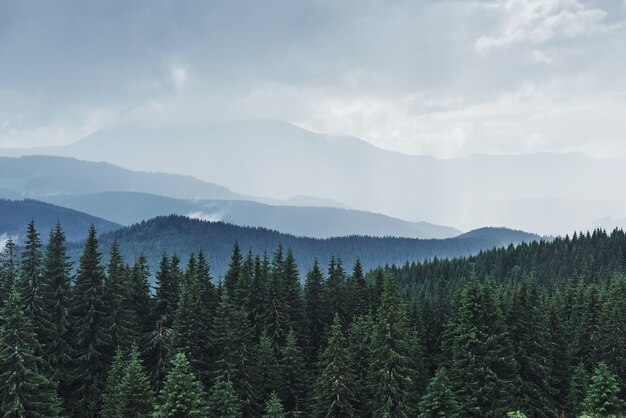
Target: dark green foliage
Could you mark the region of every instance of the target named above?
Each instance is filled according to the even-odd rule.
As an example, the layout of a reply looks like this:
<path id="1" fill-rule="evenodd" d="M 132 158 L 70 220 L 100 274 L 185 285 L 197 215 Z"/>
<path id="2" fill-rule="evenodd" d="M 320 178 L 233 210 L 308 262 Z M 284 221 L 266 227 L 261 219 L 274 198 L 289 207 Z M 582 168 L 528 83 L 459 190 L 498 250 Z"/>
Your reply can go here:
<path id="1" fill-rule="evenodd" d="M 265 407 L 265 413 L 262 418 L 285 418 L 286 416 L 283 406 L 276 392 L 272 392 L 270 399 L 266 402 Z"/>
<path id="2" fill-rule="evenodd" d="M 306 335 L 308 342 L 308 353 L 309 361 L 314 364 L 322 344 L 324 328 L 324 324 L 322 320 L 322 292 L 323 276 L 318 263 L 315 259 L 313 267 L 307 274 L 304 290 L 304 301 L 305 319 Z"/>
<path id="3" fill-rule="evenodd" d="M 43 360 L 36 354 L 39 350 L 34 328 L 22 306 L 21 296 L 14 286 L 1 312 L 3 323 L 0 327 L 0 383 L 0 414 L 4 417 L 24 417 L 44 418 L 61 416 L 61 404 L 55 390 L 55 384 L 43 374 Z"/>
<path id="4" fill-rule="evenodd" d="M 106 306 L 107 324 L 111 339 L 111 344 L 112 348 L 116 349 L 120 348 L 125 349 L 129 348 L 132 340 L 137 338 L 140 334 L 136 328 L 139 319 L 136 312 L 130 309 L 130 287 L 128 273 L 121 255 L 119 245 L 115 241 L 110 249 L 106 280 L 104 286 L 104 299 Z"/>
<path id="5" fill-rule="evenodd" d="M 15 245 L 10 237 L 5 244 L 0 261 L 0 302 L 4 302 L 8 297 L 11 290 L 16 283 L 18 275 L 15 258 L 16 254 Z"/>
<path id="6" fill-rule="evenodd" d="M 48 319 L 49 326 L 41 339 L 43 356 L 50 369 L 52 378 L 58 382 L 60 395 L 65 401 L 71 379 L 70 375 L 72 355 L 70 324 L 70 305 L 71 301 L 70 276 L 71 264 L 66 253 L 65 236 L 60 225 L 59 223 L 50 233 L 43 262 L 43 268 L 41 286 L 41 297 L 43 301 L 43 316 Z"/>
<path id="7" fill-rule="evenodd" d="M 316 416 L 331 417 L 351 417 L 355 415 L 353 404 L 355 400 L 356 385 L 352 370 L 346 341 L 341 328 L 341 321 L 337 313 L 332 326 L 328 344 L 321 357 L 318 375 L 314 387 L 314 408 Z"/>
<path id="8" fill-rule="evenodd" d="M 461 292 L 459 304 L 454 310 L 448 329 L 450 377 L 454 386 L 464 416 L 473 417 L 501 417 L 510 409 L 515 397 L 515 379 L 517 368 L 510 342 L 506 337 L 506 330 L 498 298 L 490 285 L 482 285 L 473 279 Z"/>
<path id="9" fill-rule="evenodd" d="M 288 413 L 304 413 L 306 409 L 306 404 L 309 387 L 309 378 L 303 354 L 301 349 L 298 345 L 295 333 L 291 330 L 287 336 L 286 344 L 281 352 L 279 381 L 281 386 L 279 390 L 279 394 L 285 408 Z"/>
<path id="10" fill-rule="evenodd" d="M 355 262 L 352 274 L 350 278 L 349 292 L 350 296 L 350 316 L 359 316 L 367 314 L 369 311 L 369 292 L 360 260 L 358 258 Z"/>
<path id="11" fill-rule="evenodd" d="M 243 259 L 239 245 L 237 241 L 235 241 L 232 251 L 230 262 L 228 269 L 224 277 L 223 286 L 229 293 L 229 294 L 234 295 L 235 293 Z"/>
<path id="12" fill-rule="evenodd" d="M 153 310 L 151 317 L 155 320 L 159 320 L 164 321 L 164 326 L 168 327 L 173 323 L 179 290 L 179 286 L 177 274 L 172 267 L 172 263 L 164 252 L 155 279 L 155 301 L 153 305 Z"/>
<path id="13" fill-rule="evenodd" d="M 73 410 L 78 414 L 89 417 L 97 415 L 100 408 L 101 394 L 105 385 L 105 379 L 110 360 L 109 356 L 112 351 L 109 329 L 104 301 L 104 268 L 101 263 L 101 255 L 95 229 L 92 225 L 89 231 L 89 235 L 78 268 L 71 307 L 72 321 L 72 327 L 74 334 L 74 356 L 72 364 L 73 368 L 72 374 L 74 378 L 72 385 L 73 392 L 71 398 Z"/>
<path id="14" fill-rule="evenodd" d="M 119 402 L 118 407 L 122 417 L 129 418 L 141 418 L 151 416 L 152 409 L 154 404 L 154 394 L 149 382 L 148 377 L 141 363 L 137 346 L 135 344 L 131 351 L 128 360 L 124 369 L 124 375 L 119 384 Z"/>
<path id="15" fill-rule="evenodd" d="M 370 355 L 374 325 L 374 321 L 370 315 L 365 315 L 353 319 L 348 332 L 349 347 L 350 365 L 355 381 L 355 399 L 353 404 L 356 416 L 370 416 L 370 388 L 368 382 L 368 371 L 370 368 L 371 355 Z"/>
<path id="16" fill-rule="evenodd" d="M 590 380 L 589 375 L 586 370 L 582 361 L 574 370 L 568 389 L 566 408 L 569 413 L 576 416 L 584 412 L 584 400 L 586 396 Z"/>
<path id="17" fill-rule="evenodd" d="M 620 384 L 622 397 L 626 394 L 626 275 L 622 274 L 616 274 L 612 279 L 608 289 L 601 309 L 598 333 L 597 353 L 600 360 L 605 362 L 616 375 Z"/>
<path id="18" fill-rule="evenodd" d="M 461 409 L 457 401 L 445 368 L 439 368 L 436 373 L 429 383 L 426 392 L 419 402 L 419 418 L 456 418 L 461 417 Z"/>
<path id="19" fill-rule="evenodd" d="M 606 363 L 602 362 L 596 367 L 590 382 L 584 402 L 585 410 L 593 414 L 601 416 L 615 415 L 619 414 L 624 410 L 625 402 L 618 397 L 620 390 L 619 384 L 615 375 L 608 367 Z"/>
<path id="20" fill-rule="evenodd" d="M 190 366 L 183 353 L 178 353 L 174 358 L 172 364 L 172 368 L 168 373 L 153 416 L 156 418 L 204 418 L 209 416 L 206 407 L 205 394 L 201 384 L 191 371 Z"/>
<path id="21" fill-rule="evenodd" d="M 375 416 L 403 417 L 410 417 L 415 415 L 417 406 L 415 401 L 420 395 L 419 391 L 420 379 L 424 379 L 423 370 L 420 366 L 421 358 L 418 349 L 416 335 L 409 325 L 404 304 L 400 297 L 394 279 L 390 276 L 386 276 L 377 322 L 374 328 L 369 373 L 369 382 L 371 398 L 371 407 Z"/>
<path id="22" fill-rule="evenodd" d="M 232 383 L 228 378 L 219 377 L 216 380 L 209 394 L 208 403 L 208 416 L 214 417 L 233 418 L 238 418 L 243 416 L 242 411 L 242 403 L 233 387 Z"/>
<path id="23" fill-rule="evenodd" d="M 280 385 L 279 382 L 279 368 L 276 353 L 270 339 L 264 331 L 261 335 L 257 353 L 256 366 L 258 394 L 261 405 L 262 404 L 270 399 L 271 394 L 277 391 Z"/>
<path id="24" fill-rule="evenodd" d="M 118 349 L 114 357 L 111 365 L 107 374 L 106 385 L 102 397 L 102 403 L 101 416 L 104 418 L 123 418 L 120 407 L 121 398 L 123 394 L 121 388 L 121 382 L 125 375 L 126 361 L 124 353 L 121 349 Z"/>

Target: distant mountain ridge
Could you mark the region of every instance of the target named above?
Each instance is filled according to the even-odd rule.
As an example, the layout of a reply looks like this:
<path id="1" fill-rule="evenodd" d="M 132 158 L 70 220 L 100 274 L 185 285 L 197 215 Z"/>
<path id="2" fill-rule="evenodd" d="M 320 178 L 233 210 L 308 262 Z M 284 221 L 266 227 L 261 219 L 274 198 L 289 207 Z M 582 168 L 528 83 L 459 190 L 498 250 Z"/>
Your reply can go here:
<path id="1" fill-rule="evenodd" d="M 317 196 L 341 202 L 350 207 L 413 221 L 423 221 L 472 229 L 485 225 L 505 225 L 510 228 L 537 231 L 543 234 L 552 235 L 593 228 L 595 220 L 610 216 L 615 219 L 626 217 L 626 198 L 613 192 L 615 180 L 626 178 L 626 162 L 624 158 L 598 160 L 579 154 L 477 155 L 460 158 L 446 159 L 408 155 L 381 149 L 357 138 L 314 133 L 280 121 L 236 121 L 189 127 L 148 128 L 125 126 L 95 132 L 81 141 L 67 146 L 33 150 L 4 150 L 6 155 L 46 153 L 99 161 L 103 160 L 133 169 L 173 172 L 191 175 L 229 188 L 243 194 L 263 196 L 283 200 L 295 195 Z"/>
<path id="2" fill-rule="evenodd" d="M 233 244 L 236 240 L 244 253 L 251 249 L 254 253 L 273 252 L 280 245 L 293 250 L 302 273 L 311 266 L 316 258 L 324 265 L 334 256 L 342 257 L 345 267 L 350 268 L 358 257 L 366 270 L 389 264 L 400 265 L 435 258 L 446 258 L 467 256 L 502 245 L 502 240 L 495 234 L 484 234 L 473 237 L 425 240 L 393 237 L 383 238 L 356 236 L 321 239 L 298 237 L 263 228 L 242 227 L 221 222 L 209 222 L 175 215 L 160 217 L 101 235 L 102 250 L 106 253 L 114 240 L 118 242 L 126 259 L 132 260 L 142 253 L 146 255 L 154 272 L 164 251 L 186 257 L 191 253 L 202 249 L 211 265 L 214 277 L 221 277 L 226 270 Z M 540 240 L 539 235 L 507 230 L 510 238 L 505 245 Z M 73 251 L 75 259 L 80 253 L 80 245 L 75 245 Z"/>
<path id="3" fill-rule="evenodd" d="M 4 239 L 11 237 L 19 244 L 25 236 L 26 227 L 29 222 L 34 221 L 37 229 L 45 242 L 48 233 L 59 221 L 63 226 L 67 239 L 71 241 L 81 240 L 87 236 L 89 226 L 93 224 L 102 234 L 121 228 L 121 225 L 81 212 L 34 200 L 15 200 L 0 199 L 0 237 L 4 236 Z"/>
<path id="4" fill-rule="evenodd" d="M 205 220 L 222 221 L 242 226 L 258 226 L 298 236 L 321 238 L 354 235 L 377 236 L 390 236 L 416 238 L 448 238 L 461 234 L 457 229 L 421 222 L 409 222 L 383 215 L 368 212 L 326 207 L 302 207 L 267 205 L 256 202 L 241 200 L 185 200 L 135 192 L 104 192 L 94 194 L 48 197 L 47 201 L 105 218 L 124 225 L 128 225 L 153 218 L 157 216 L 176 214 Z"/>

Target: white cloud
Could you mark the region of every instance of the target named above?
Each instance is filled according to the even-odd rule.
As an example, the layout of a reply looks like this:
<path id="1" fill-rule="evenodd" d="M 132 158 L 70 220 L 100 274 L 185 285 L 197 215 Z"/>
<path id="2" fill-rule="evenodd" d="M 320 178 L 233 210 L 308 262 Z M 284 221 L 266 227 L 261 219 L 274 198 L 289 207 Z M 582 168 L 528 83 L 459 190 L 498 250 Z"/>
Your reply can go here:
<path id="1" fill-rule="evenodd" d="M 211 222 L 218 222 L 222 220 L 222 215 L 218 213 L 208 213 L 200 211 L 196 212 L 192 212 L 187 214 L 186 217 L 193 219 L 194 219 Z"/>
<path id="2" fill-rule="evenodd" d="M 500 11 L 504 16 L 502 27 L 498 34 L 492 35 L 482 35 L 475 43 L 476 50 L 482 52 L 509 47 L 516 44 L 527 43 L 533 45 L 540 45 L 552 40 L 567 39 L 607 32 L 616 26 L 605 23 L 605 19 L 608 14 L 605 10 L 587 7 L 578 0 L 507 0 L 499 5 Z"/>

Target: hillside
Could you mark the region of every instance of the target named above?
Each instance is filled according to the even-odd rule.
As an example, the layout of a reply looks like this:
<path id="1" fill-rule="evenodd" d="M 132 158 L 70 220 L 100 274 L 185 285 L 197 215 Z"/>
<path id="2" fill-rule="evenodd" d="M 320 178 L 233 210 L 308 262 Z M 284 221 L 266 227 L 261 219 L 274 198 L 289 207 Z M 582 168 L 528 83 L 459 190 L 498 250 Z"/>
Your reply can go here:
<path id="1" fill-rule="evenodd" d="M 92 194 L 48 197 L 47 201 L 105 218 L 124 225 L 128 225 L 159 216 L 172 214 L 183 215 L 204 220 L 221 221 L 242 226 L 256 226 L 276 230 L 293 235 L 320 238 L 354 235 L 379 236 L 391 236 L 415 238 L 448 238 L 461 234 L 457 229 L 421 222 L 409 222 L 383 215 L 362 211 L 325 207 L 308 207 L 267 205 L 252 201 L 236 200 L 190 200 L 176 199 L 150 194 L 134 192 L 105 192 Z"/>
<path id="2" fill-rule="evenodd" d="M 12 237 L 19 243 L 25 235 L 26 226 L 32 219 L 45 240 L 47 237 L 47 233 L 57 222 L 61 223 L 68 240 L 80 240 L 86 237 L 89 226 L 93 223 L 100 232 L 105 233 L 120 228 L 120 225 L 85 213 L 46 203 L 32 200 L 13 200 L 0 199 L 0 236 Z"/>
<path id="3" fill-rule="evenodd" d="M 221 276 L 226 270 L 233 244 L 236 240 L 244 252 L 250 249 L 255 253 L 272 252 L 280 245 L 293 250 L 302 273 L 312 266 L 314 259 L 318 259 L 325 266 L 332 256 L 341 256 L 347 269 L 351 267 L 358 257 L 366 270 L 387 264 L 403 264 L 407 262 L 436 258 L 468 256 L 501 244 L 497 236 L 458 238 L 435 240 L 426 240 L 403 238 L 380 238 L 357 236 L 324 239 L 304 238 L 262 228 L 241 227 L 221 222 L 209 222 L 178 216 L 160 217 L 112 232 L 101 235 L 101 241 L 104 250 L 108 249 L 114 240 L 118 241 L 126 259 L 133 260 L 142 252 L 148 257 L 153 272 L 165 249 L 186 258 L 193 251 L 203 250 L 216 276 Z M 513 231 L 509 244 L 517 244 L 521 242 L 539 239 L 536 235 Z M 77 258 L 81 246 L 75 245 L 73 254 Z"/>
<path id="4" fill-rule="evenodd" d="M 548 235 L 564 234 L 574 230 L 593 228 L 595 220 L 605 217 L 622 218 L 626 216 L 626 200 L 615 193 L 611 186 L 617 178 L 626 177 L 626 167 L 623 157 L 599 160 L 578 154 L 473 155 L 462 158 L 446 159 L 407 155 L 377 148 L 357 138 L 319 134 L 279 121 L 241 121 L 210 124 L 197 127 L 174 127 L 151 129 L 128 126 L 98 131 L 75 144 L 36 150 L 4 151 L 12 154 L 47 153 L 97 161 L 106 161 L 134 169 L 186 174 L 227 187 L 240 193 L 284 200 L 295 195 L 319 196 L 342 202 L 351 207 L 409 220 L 456 226 L 466 231 L 486 225 L 505 225 L 511 228 L 535 231 Z"/>

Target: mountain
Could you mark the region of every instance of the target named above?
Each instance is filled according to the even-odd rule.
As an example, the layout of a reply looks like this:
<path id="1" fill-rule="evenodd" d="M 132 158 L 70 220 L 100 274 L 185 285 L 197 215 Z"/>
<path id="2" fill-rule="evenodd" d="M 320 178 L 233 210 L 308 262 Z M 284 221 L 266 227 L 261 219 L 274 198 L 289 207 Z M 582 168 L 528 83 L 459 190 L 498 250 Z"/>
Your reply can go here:
<path id="1" fill-rule="evenodd" d="M 468 256 L 500 245 L 502 240 L 496 234 L 480 235 L 475 237 L 423 240 L 418 239 L 389 237 L 383 238 L 356 236 L 322 239 L 299 237 L 262 228 L 243 227 L 221 222 L 210 222 L 174 215 L 165 217 L 160 217 L 101 235 L 100 242 L 105 253 L 114 240 L 118 242 L 126 259 L 131 261 L 141 253 L 146 255 L 154 272 L 164 251 L 169 251 L 185 258 L 193 251 L 202 249 L 211 264 L 212 272 L 215 277 L 223 275 L 227 268 L 233 244 L 236 240 L 244 253 L 251 249 L 254 253 L 273 252 L 279 245 L 293 250 L 302 272 L 311 267 L 315 258 L 325 266 L 332 256 L 341 256 L 345 267 L 350 269 L 358 257 L 366 270 L 387 264 L 401 265 L 408 262 L 437 258 Z M 538 235 L 506 230 L 510 240 L 505 245 L 540 239 Z M 80 254 L 80 245 L 75 245 L 73 251 L 74 258 Z"/>
<path id="2" fill-rule="evenodd" d="M 227 187 L 240 193 L 284 200 L 296 195 L 317 196 L 345 203 L 349 207 L 380 213 L 403 219 L 455 226 L 467 230 L 488 225 L 504 225 L 517 229 L 538 231 L 548 235 L 564 234 L 576 230 L 593 228 L 593 221 L 605 217 L 626 218 L 626 197 L 615 192 L 615 182 L 626 177 L 626 162 L 623 157 L 600 160 L 577 154 L 477 155 L 461 158 L 445 159 L 408 155 L 377 148 L 357 138 L 314 133 L 289 124 L 276 121 L 239 121 L 192 127 L 146 128 L 126 126 L 95 132 L 79 142 L 67 146 L 34 150 L 9 150 L 4 155 L 43 153 L 114 163 L 131 169 L 173 172 L 192 176 Z"/>
<path id="3" fill-rule="evenodd" d="M 392 236 L 416 238 L 447 238 L 461 234 L 457 229 L 421 222 L 409 222 L 374 213 L 327 207 L 304 207 L 267 205 L 256 202 L 240 200 L 185 200 L 135 192 L 104 192 L 92 194 L 48 197 L 47 201 L 105 218 L 121 224 L 128 225 L 162 215 L 176 214 L 211 221 L 221 221 L 243 226 L 257 226 L 275 230 L 294 235 L 321 238 L 352 235 L 383 236 Z"/>
<path id="4" fill-rule="evenodd" d="M 0 199 L 0 242 L 10 237 L 19 243 L 25 235 L 27 224 L 33 220 L 44 241 L 47 237 L 48 231 L 60 221 L 62 225 L 68 240 L 75 241 L 80 240 L 86 237 L 89 226 L 93 224 L 102 234 L 120 228 L 120 225 L 88 214 L 50 204 L 32 200 L 20 200 L 16 201 Z"/>

